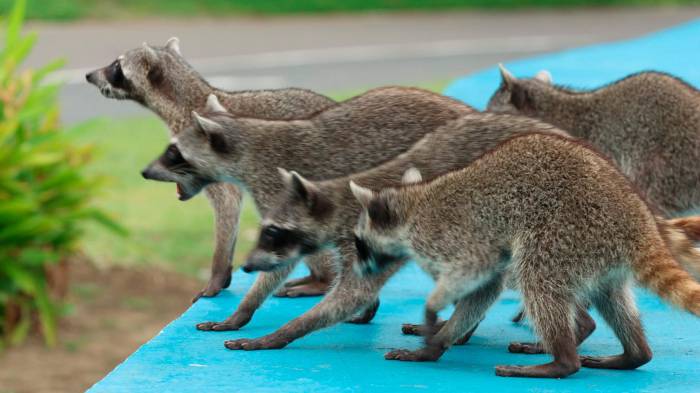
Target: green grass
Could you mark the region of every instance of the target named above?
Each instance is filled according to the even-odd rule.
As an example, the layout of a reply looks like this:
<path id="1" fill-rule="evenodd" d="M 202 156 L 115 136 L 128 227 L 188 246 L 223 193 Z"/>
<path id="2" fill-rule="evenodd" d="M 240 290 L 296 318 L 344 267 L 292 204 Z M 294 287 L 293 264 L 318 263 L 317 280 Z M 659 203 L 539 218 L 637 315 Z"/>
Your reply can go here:
<path id="1" fill-rule="evenodd" d="M 500 9 L 530 7 L 612 6 L 617 5 L 661 5 L 700 4 L 700 0 L 29 0 L 28 17 L 34 19 L 73 19 L 87 17 L 95 17 L 104 18 L 153 15 L 158 16 L 178 16 L 207 15 L 211 16 L 237 14 L 257 14 L 270 15 L 312 13 L 406 10 L 431 10 L 465 8 Z M 10 8 L 14 0 L 0 0 L 0 12 L 4 12 Z"/>
<path id="2" fill-rule="evenodd" d="M 84 249 L 88 256 L 99 265 L 160 265 L 186 274 L 206 277 L 213 250 L 213 213 L 205 196 L 199 195 L 186 203 L 177 200 L 174 184 L 147 181 L 141 178 L 140 171 L 152 160 L 161 154 L 168 142 L 167 129 L 157 117 L 140 117 L 123 120 L 100 118 L 85 123 L 71 130 L 79 142 L 94 144 L 98 152 L 89 169 L 105 177 L 105 186 L 97 202 L 130 232 L 127 238 L 119 238 L 101 228 L 91 228 L 83 243 Z M 237 246 L 235 263 L 240 264 L 256 240 L 258 215 L 251 200 L 246 196 Z M 448 81 L 438 81 L 418 85 L 424 88 L 440 92 Z M 331 95 L 339 100 L 361 93 L 364 88 Z"/>

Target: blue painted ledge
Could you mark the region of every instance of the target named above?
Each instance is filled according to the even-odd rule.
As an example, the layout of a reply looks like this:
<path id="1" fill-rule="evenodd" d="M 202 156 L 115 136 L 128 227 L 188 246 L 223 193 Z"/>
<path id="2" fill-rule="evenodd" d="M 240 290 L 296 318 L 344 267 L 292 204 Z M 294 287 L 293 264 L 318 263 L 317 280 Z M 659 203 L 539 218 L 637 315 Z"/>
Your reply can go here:
<path id="1" fill-rule="evenodd" d="M 383 361 L 383 354 L 391 348 L 418 348 L 421 343 L 420 338 L 401 336 L 401 322 L 421 322 L 423 300 L 434 284 L 412 264 L 395 276 L 382 292 L 382 305 L 372 324 L 365 326 L 342 324 L 310 335 L 281 350 L 246 352 L 225 350 L 222 343 L 225 339 L 257 337 L 268 333 L 310 308 L 318 299 L 269 299 L 244 330 L 236 332 L 199 332 L 193 327 L 197 322 L 222 319 L 232 312 L 252 282 L 253 276 L 235 272 L 233 286 L 216 299 L 202 299 L 88 391 L 93 392 L 380 392 L 598 392 L 700 392 L 700 320 L 665 306 L 653 296 L 639 290 L 639 303 L 654 356 L 652 362 L 635 371 L 584 370 L 565 380 L 509 379 L 495 377 L 493 367 L 498 364 L 534 364 L 544 362 L 548 357 L 508 354 L 505 347 L 512 340 L 533 340 L 528 328 L 510 324 L 509 319 L 518 309 L 517 295 L 509 292 L 491 309 L 469 344 L 451 349 L 437 363 L 404 363 Z M 691 23 L 631 41 L 583 48 L 507 64 L 516 75 L 531 75 L 543 68 L 550 70 L 557 82 L 580 87 L 594 87 L 639 70 L 653 69 L 671 72 L 697 85 L 700 81 L 700 23 Z M 445 92 L 482 109 L 499 82 L 495 67 L 455 82 Z M 619 343 L 597 315 L 598 329 L 582 346 L 579 352 L 587 354 L 614 354 L 620 351 Z"/>

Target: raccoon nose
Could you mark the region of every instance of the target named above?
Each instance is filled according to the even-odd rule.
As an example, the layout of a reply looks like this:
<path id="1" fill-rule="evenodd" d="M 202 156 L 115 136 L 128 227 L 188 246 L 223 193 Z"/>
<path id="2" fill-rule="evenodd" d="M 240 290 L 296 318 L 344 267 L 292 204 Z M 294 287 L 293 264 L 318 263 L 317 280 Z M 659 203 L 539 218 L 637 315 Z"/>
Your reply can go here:
<path id="1" fill-rule="evenodd" d="M 250 273 L 254 270 L 252 268 L 247 265 L 243 265 L 245 266 L 242 266 L 242 270 L 246 273 Z"/>
<path id="2" fill-rule="evenodd" d="M 86 74 L 85 77 L 87 82 L 92 82 L 93 80 L 94 75 L 94 71 Z"/>
<path id="3" fill-rule="evenodd" d="M 141 173 L 142 177 L 145 179 L 150 179 L 150 174 L 148 170 L 149 169 L 144 169 Z"/>

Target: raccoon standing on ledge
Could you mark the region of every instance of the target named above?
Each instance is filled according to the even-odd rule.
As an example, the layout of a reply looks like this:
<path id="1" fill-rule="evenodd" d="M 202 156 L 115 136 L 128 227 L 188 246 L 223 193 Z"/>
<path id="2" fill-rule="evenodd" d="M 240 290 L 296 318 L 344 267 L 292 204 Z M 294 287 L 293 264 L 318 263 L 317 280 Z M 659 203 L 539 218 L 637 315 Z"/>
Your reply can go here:
<path id="1" fill-rule="evenodd" d="M 542 345 L 554 358 L 554 362 L 533 366 L 497 366 L 496 375 L 504 376 L 561 378 L 577 372 L 581 366 L 595 368 L 634 369 L 650 361 L 651 355 L 633 298 L 631 276 L 669 302 L 700 317 L 700 285 L 681 267 L 671 251 L 674 242 L 665 221 L 655 216 L 627 179 L 605 158 L 576 141 L 552 135 L 532 134 L 512 138 L 463 169 L 424 183 L 374 192 L 351 183 L 354 195 L 364 208 L 356 228 L 359 256 L 357 271 L 369 274 L 392 268 L 393 263 L 411 257 L 426 271 L 438 272 L 437 283 L 425 306 L 426 339 L 424 348 L 415 351 L 397 350 L 387 354 L 387 359 L 410 361 L 435 361 L 460 337 L 478 323 L 503 289 L 506 276 L 522 292 L 526 312 L 543 343 L 539 344 L 512 343 L 508 350 L 528 353 L 527 348 Z M 621 342 L 624 350 L 620 355 L 602 357 L 578 356 L 576 349 L 575 310 L 589 302 L 595 306 Z M 435 335 L 431 334 L 438 312 L 454 302 L 457 307 L 448 322 Z"/>
<path id="2" fill-rule="evenodd" d="M 578 91 L 564 87 L 553 85 L 548 72 L 540 72 L 534 79 L 517 79 L 500 65 L 502 84 L 491 98 L 487 110 L 493 112 L 503 112 L 531 116 L 552 124 L 577 137 L 587 140 L 615 162 L 620 170 L 642 191 L 652 204 L 668 215 L 700 207 L 700 168 L 697 164 L 700 160 L 700 92 L 680 79 L 667 74 L 656 72 L 645 72 L 634 74 L 603 87 L 588 91 Z"/>
<path id="3" fill-rule="evenodd" d="M 213 95 L 209 99 L 203 116 L 193 113 L 193 125 L 186 128 L 176 136 L 161 157 L 150 164 L 143 174 L 148 179 L 178 183 L 182 199 L 189 199 L 211 183 L 231 182 L 250 192 L 260 213 L 265 215 L 284 185 L 279 181 L 278 167 L 288 167 L 315 179 L 338 177 L 368 169 L 390 160 L 407 150 L 427 134 L 452 120 L 474 112 L 472 108 L 453 99 L 421 89 L 398 87 L 386 87 L 373 89 L 302 120 L 283 121 L 236 117 L 226 112 Z M 222 322 L 208 322 L 197 325 L 200 330 L 237 330 L 248 322 L 261 304 L 290 274 L 295 265 L 291 264 L 284 268 L 259 274 L 254 284 L 239 305 L 235 313 Z M 304 260 L 310 270 L 327 272 L 329 286 L 335 275 L 333 258 L 310 258 Z M 370 321 L 376 310 L 376 304 L 353 322 L 364 323 Z M 326 252 L 319 255 L 332 255 Z"/>
<path id="4" fill-rule="evenodd" d="M 191 111 L 203 109 L 207 96 L 215 94 L 226 110 L 237 116 L 284 120 L 304 118 L 335 104 L 330 98 L 305 89 L 293 88 L 269 90 L 230 92 L 213 87 L 182 58 L 178 39 L 173 37 L 162 47 L 155 47 L 144 44 L 123 54 L 107 66 L 86 74 L 87 81 L 96 86 L 105 97 L 120 100 L 132 100 L 151 110 L 165 122 L 172 136 L 176 135 L 191 122 Z M 209 283 L 194 298 L 215 296 L 224 288 L 228 287 L 231 279 L 233 255 L 237 236 L 242 194 L 238 188 L 230 184 L 213 184 L 207 188 L 206 194 L 215 212 L 216 240 Z M 305 284 L 322 283 L 329 279 L 321 273 L 312 272 L 311 276 L 295 283 Z"/>

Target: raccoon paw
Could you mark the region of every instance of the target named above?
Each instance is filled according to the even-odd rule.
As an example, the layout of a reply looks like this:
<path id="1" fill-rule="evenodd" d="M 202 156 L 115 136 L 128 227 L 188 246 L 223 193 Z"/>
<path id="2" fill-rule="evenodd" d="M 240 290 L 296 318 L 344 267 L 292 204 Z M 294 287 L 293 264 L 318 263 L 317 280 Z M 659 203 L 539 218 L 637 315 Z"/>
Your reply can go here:
<path id="1" fill-rule="evenodd" d="M 246 325 L 252 318 L 253 312 L 239 310 L 231 316 L 222 322 L 206 322 L 197 324 L 196 327 L 198 330 L 205 331 L 229 331 L 238 330 L 242 327 Z"/>
<path id="2" fill-rule="evenodd" d="M 287 343 L 283 340 L 279 340 L 273 337 L 266 336 L 258 339 L 244 339 L 228 340 L 224 342 L 224 346 L 228 349 L 235 350 L 243 350 L 247 351 L 252 350 L 279 349 L 284 347 Z"/>
<path id="3" fill-rule="evenodd" d="M 222 290 L 229 287 L 231 282 L 232 272 L 232 268 L 230 265 L 225 272 L 220 274 L 216 274 L 211 277 L 205 288 L 196 294 L 192 300 L 192 304 L 198 300 L 202 297 L 214 297 L 218 295 Z"/>
<path id="4" fill-rule="evenodd" d="M 511 353 L 534 354 L 540 354 L 547 353 L 543 347 L 540 343 L 529 343 L 511 342 L 508 347 L 508 351 Z"/>
<path id="5" fill-rule="evenodd" d="M 411 361 L 418 362 L 431 361 L 435 361 L 439 359 L 443 352 L 437 348 L 430 347 L 426 347 L 413 351 L 400 349 L 391 351 L 385 354 L 385 359 L 388 360 Z"/>
<path id="6" fill-rule="evenodd" d="M 293 298 L 298 297 L 306 297 L 321 296 L 325 294 L 328 290 L 330 286 L 328 283 L 320 281 L 317 281 L 309 283 L 295 286 L 283 287 L 281 289 L 274 293 L 274 297 L 289 297 Z"/>
<path id="7" fill-rule="evenodd" d="M 196 328 L 201 331 L 232 331 L 239 330 L 240 326 L 236 324 L 224 322 L 206 322 L 202 323 L 196 324 Z"/>

